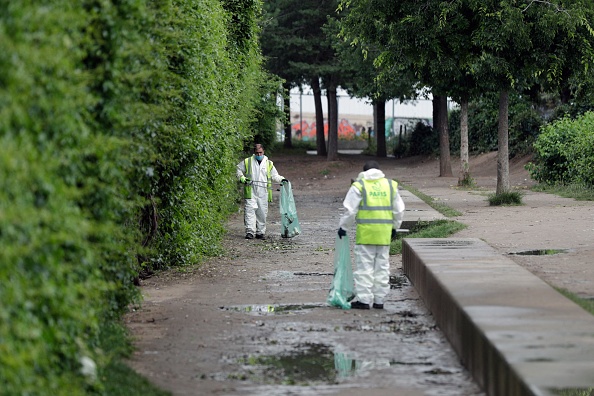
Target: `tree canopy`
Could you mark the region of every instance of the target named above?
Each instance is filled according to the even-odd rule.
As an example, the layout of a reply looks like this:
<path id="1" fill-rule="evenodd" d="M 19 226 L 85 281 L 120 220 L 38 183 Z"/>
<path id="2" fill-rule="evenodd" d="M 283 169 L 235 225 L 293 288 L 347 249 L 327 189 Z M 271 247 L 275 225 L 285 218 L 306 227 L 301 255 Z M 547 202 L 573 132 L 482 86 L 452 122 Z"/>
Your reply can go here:
<path id="1" fill-rule="evenodd" d="M 496 91 L 501 93 L 499 167 L 503 173 L 498 176 L 498 193 L 509 189 L 507 178 L 507 96 L 510 89 L 522 90 L 544 81 L 552 82 L 560 80 L 560 72 L 573 56 L 561 44 L 579 37 L 581 54 L 577 56 L 586 65 L 590 63 L 592 35 L 587 20 L 593 6 L 580 1 L 573 2 L 570 9 L 565 7 L 562 1 L 541 1 L 519 2 L 511 0 L 499 1 L 459 0 L 449 2 L 433 0 L 421 2 L 414 1 L 364 0 L 341 0 L 340 7 L 348 12 L 342 20 L 343 32 L 354 44 L 374 45 L 380 52 L 376 59 L 382 71 L 393 78 L 409 68 L 422 84 L 431 87 L 434 95 L 449 95 L 462 102 L 482 91 Z"/>

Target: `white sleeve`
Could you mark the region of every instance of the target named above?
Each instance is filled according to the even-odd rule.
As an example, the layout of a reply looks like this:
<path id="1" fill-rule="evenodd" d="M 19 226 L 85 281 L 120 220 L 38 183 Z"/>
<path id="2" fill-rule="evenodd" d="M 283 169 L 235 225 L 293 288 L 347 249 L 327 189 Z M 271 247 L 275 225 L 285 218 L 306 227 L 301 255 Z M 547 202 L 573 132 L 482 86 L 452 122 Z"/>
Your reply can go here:
<path id="1" fill-rule="evenodd" d="M 236 175 L 239 180 L 244 174 L 246 172 L 245 165 L 244 161 L 241 161 L 238 165 L 237 164 Z"/>
<path id="2" fill-rule="evenodd" d="M 351 186 L 343 202 L 343 206 L 346 211 L 341 217 L 339 223 L 339 228 L 343 228 L 345 231 L 355 222 L 356 216 L 358 212 L 362 197 L 361 196 L 361 192 L 355 186 Z"/>
<path id="3" fill-rule="evenodd" d="M 402 223 L 405 209 L 405 205 L 397 189 L 392 203 L 393 207 L 393 218 L 394 222 L 393 225 L 393 229 L 397 230 Z"/>
<path id="4" fill-rule="evenodd" d="M 278 171 L 277 171 L 275 166 L 273 166 L 271 170 L 271 177 L 273 181 L 277 183 L 281 183 L 281 182 L 284 178 L 283 176 L 279 175 Z"/>

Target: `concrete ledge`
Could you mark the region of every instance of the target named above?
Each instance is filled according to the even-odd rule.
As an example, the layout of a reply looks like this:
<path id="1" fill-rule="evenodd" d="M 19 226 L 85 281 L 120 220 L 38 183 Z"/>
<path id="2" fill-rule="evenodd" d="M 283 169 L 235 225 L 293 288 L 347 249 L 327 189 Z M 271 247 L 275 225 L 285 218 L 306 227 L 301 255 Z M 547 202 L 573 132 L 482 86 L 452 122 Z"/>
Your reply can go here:
<path id="1" fill-rule="evenodd" d="M 580 393 L 594 388 L 594 317 L 532 274 L 478 239 L 405 239 L 403 241 L 403 267 L 405 273 L 415 287 L 434 316 L 437 324 L 444 332 L 463 363 L 488 395 L 514 396 L 535 395 L 582 395 L 591 393 Z"/>
<path id="2" fill-rule="evenodd" d="M 399 192 L 405 204 L 405 208 L 404 219 L 401 225 L 401 228 L 409 229 L 420 222 L 430 222 L 447 219 L 443 214 L 434 209 L 418 197 L 407 190 L 399 188 Z"/>

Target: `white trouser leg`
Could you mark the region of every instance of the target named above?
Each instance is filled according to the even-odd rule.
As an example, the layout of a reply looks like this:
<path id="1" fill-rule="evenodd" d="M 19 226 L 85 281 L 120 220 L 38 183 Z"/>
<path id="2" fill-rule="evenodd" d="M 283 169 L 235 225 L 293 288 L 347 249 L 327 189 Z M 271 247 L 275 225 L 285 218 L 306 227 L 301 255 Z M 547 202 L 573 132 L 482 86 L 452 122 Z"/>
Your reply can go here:
<path id="1" fill-rule="evenodd" d="M 372 293 L 374 268 L 374 253 L 373 249 L 370 249 L 371 245 L 356 245 L 354 246 L 356 268 L 353 275 L 357 300 L 365 304 L 372 304 L 374 297 Z"/>
<path id="2" fill-rule="evenodd" d="M 256 234 L 260 234 L 264 235 L 266 232 L 266 222 L 268 210 L 268 204 L 267 195 L 263 197 L 257 197 L 256 199 L 258 203 L 257 208 L 255 212 L 256 222 Z"/>
<path id="3" fill-rule="evenodd" d="M 256 226 L 256 210 L 258 206 L 256 199 L 253 195 L 252 198 L 246 199 L 245 198 L 244 217 L 244 221 L 246 235 L 247 233 L 255 234 Z"/>
<path id="4" fill-rule="evenodd" d="M 372 293 L 374 297 L 374 303 L 379 304 L 383 304 L 386 297 L 390 291 L 389 276 L 389 270 L 390 266 L 389 261 L 389 252 L 390 246 L 375 246 L 375 264 L 374 269 Z"/>

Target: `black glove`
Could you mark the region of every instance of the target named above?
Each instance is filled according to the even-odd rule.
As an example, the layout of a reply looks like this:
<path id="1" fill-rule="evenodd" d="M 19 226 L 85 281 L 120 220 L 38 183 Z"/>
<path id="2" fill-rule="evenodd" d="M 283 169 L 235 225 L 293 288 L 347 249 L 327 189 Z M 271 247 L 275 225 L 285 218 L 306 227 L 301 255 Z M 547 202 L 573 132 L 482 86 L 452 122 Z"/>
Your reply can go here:
<path id="1" fill-rule="evenodd" d="M 339 229 L 337 233 L 340 239 L 342 239 L 343 236 L 346 236 L 347 232 L 344 229 L 340 228 Z"/>
<path id="2" fill-rule="evenodd" d="M 282 184 L 287 183 L 290 181 L 287 179 L 282 179 L 281 182 Z"/>
<path id="3" fill-rule="evenodd" d="M 391 232 L 391 240 L 393 241 L 395 240 L 397 235 L 397 231 L 394 229 L 392 229 Z"/>

